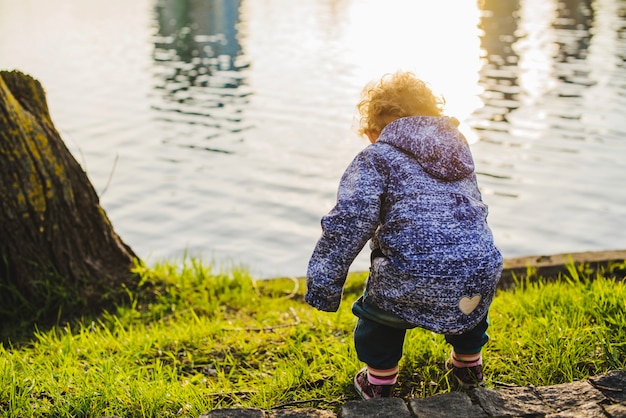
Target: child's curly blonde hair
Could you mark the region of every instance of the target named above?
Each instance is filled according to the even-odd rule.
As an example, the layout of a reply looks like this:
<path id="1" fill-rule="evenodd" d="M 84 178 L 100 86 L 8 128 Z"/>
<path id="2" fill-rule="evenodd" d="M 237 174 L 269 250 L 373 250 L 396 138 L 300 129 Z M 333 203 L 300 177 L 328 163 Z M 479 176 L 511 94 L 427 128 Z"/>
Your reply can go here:
<path id="1" fill-rule="evenodd" d="M 410 116 L 443 116 L 444 99 L 435 95 L 427 84 L 412 73 L 399 71 L 395 73 L 383 76 L 378 82 L 373 82 L 365 86 L 362 92 L 362 99 L 357 106 L 360 116 L 360 125 L 357 132 L 360 136 L 370 132 L 379 134 L 388 123 L 400 118 Z"/>

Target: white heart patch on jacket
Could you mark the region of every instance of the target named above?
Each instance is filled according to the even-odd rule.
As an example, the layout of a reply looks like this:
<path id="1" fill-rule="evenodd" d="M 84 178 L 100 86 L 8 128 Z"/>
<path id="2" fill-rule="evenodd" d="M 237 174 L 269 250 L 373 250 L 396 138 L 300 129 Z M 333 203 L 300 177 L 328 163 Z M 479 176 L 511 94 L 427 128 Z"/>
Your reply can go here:
<path id="1" fill-rule="evenodd" d="M 481 298 L 481 294 L 476 294 L 470 297 L 466 296 L 462 297 L 459 302 L 459 308 L 461 312 L 467 315 L 474 311 L 480 302 Z"/>

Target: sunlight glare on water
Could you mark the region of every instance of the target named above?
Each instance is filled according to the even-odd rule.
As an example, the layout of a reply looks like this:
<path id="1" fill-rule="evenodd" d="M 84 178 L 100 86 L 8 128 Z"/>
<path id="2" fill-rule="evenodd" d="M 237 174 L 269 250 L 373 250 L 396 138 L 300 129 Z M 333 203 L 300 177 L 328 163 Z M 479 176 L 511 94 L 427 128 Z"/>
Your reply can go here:
<path id="1" fill-rule="evenodd" d="M 556 17 L 556 3 L 552 1 L 538 0 L 527 0 L 520 9 L 520 30 L 525 36 L 516 43 L 516 51 L 520 58 L 518 65 L 520 69 L 520 88 L 524 93 L 524 104 L 533 105 L 545 94 L 556 86 L 551 76 L 552 70 L 552 57 L 556 54 L 557 45 L 551 31 L 551 26 Z"/>
<path id="2" fill-rule="evenodd" d="M 479 98 L 481 91 L 478 81 L 478 72 L 480 68 L 480 47 L 478 35 L 479 10 L 474 2 L 461 2 L 454 0 L 445 0 L 434 2 L 409 2 L 397 0 L 389 2 L 389 7 L 381 7 L 378 1 L 361 2 L 360 7 L 353 7 L 349 15 L 350 23 L 345 43 L 354 46 L 348 50 L 348 60 L 359 63 L 354 76 L 364 84 L 382 75 L 399 69 L 413 72 L 429 83 L 436 94 L 443 96 L 446 101 L 446 113 L 463 121 L 482 104 Z M 477 139 L 471 130 L 464 129 L 471 143 Z"/>

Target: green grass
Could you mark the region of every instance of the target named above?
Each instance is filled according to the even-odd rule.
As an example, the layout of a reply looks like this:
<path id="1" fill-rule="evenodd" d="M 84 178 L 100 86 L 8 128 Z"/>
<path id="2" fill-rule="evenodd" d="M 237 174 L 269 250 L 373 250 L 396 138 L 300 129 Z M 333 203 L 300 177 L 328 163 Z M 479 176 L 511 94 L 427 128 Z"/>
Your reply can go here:
<path id="1" fill-rule="evenodd" d="M 340 311 L 336 315 L 316 311 L 303 302 L 304 282 L 290 278 L 256 281 L 244 270 L 235 268 L 221 273 L 193 258 L 179 262 L 137 267 L 143 279 L 140 292 L 128 294 L 128 304 L 92 320 L 85 319 L 33 333 L 31 338 L 0 345 L 0 417 L 56 416 L 63 417 L 121 416 L 128 417 L 170 417 L 193 416 L 220 407 L 254 407 L 268 410 L 279 407 L 311 407 L 332 409 L 356 396 L 352 388 L 352 376 L 361 367 L 352 346 L 352 332 L 355 322 L 349 305 L 362 291 L 365 274 L 350 275 Z M 484 348 L 488 386 L 509 385 L 549 385 L 577 380 L 614 369 L 623 369 L 626 364 L 626 285 L 600 276 L 589 279 L 572 268 L 568 277 L 556 282 L 541 280 L 519 282 L 513 290 L 498 293 L 491 311 L 490 343 Z M 417 328 L 408 332 L 396 396 L 421 397 L 456 390 L 443 364 L 450 350 L 442 336 Z"/>

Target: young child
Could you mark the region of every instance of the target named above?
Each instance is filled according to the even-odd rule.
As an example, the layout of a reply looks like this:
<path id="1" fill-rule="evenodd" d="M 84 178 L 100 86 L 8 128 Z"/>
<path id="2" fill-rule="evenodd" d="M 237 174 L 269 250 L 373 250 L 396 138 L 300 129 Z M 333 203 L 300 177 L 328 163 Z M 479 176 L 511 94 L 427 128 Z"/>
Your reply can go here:
<path id="1" fill-rule="evenodd" d="M 481 349 L 487 342 L 487 315 L 502 269 L 502 256 L 496 247 L 486 220 L 488 211 L 477 186 L 473 160 L 467 141 L 457 128 L 458 120 L 443 116 L 443 100 L 435 96 L 427 85 L 410 72 L 397 72 L 365 87 L 362 101 L 357 105 L 362 119 L 359 133 L 367 136 L 372 143 L 356 156 L 341 178 L 335 207 L 322 220 L 322 233 L 308 265 L 306 302 L 321 311 L 337 312 L 350 265 L 367 242 L 371 240 L 371 266 L 364 293 L 352 306 L 352 311 L 359 318 L 353 335 L 358 358 L 367 365 L 354 377 L 355 388 L 362 398 L 389 397 L 395 384 L 407 329 L 419 327 L 444 335 L 452 350 L 446 366 L 463 387 L 470 388 L 483 384 Z"/>

